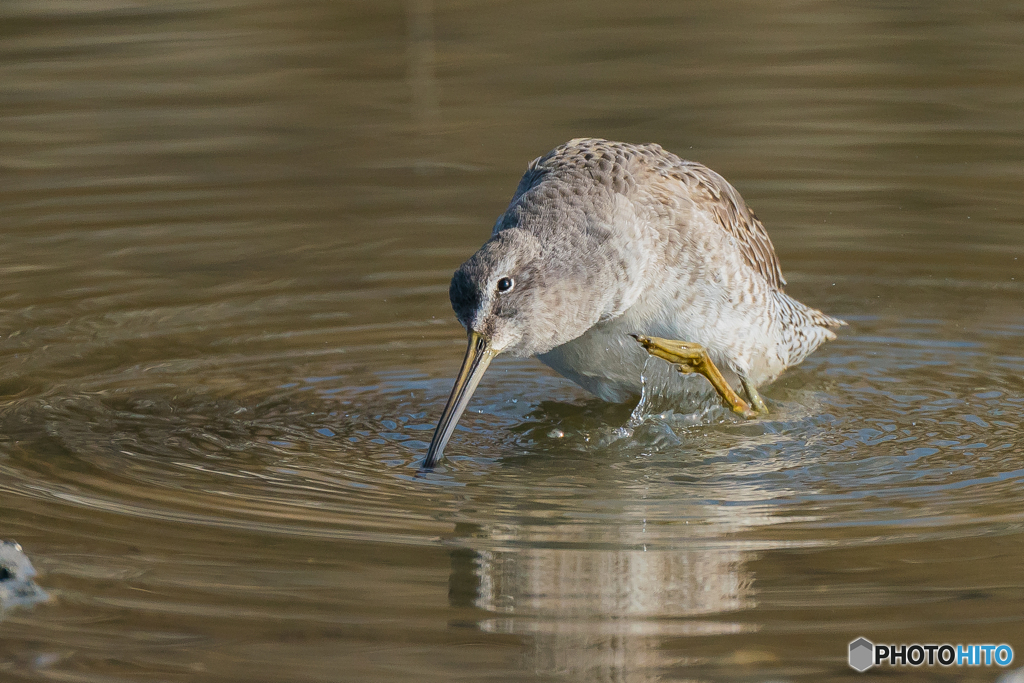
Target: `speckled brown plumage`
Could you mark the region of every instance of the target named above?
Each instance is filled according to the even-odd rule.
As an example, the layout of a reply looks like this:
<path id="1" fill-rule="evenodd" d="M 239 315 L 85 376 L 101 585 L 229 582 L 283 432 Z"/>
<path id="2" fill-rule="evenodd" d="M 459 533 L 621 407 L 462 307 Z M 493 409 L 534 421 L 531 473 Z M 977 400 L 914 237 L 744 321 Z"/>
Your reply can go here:
<path id="1" fill-rule="evenodd" d="M 685 195 L 714 215 L 719 225 L 733 236 L 745 261 L 774 287 L 781 290 L 786 282 L 769 236 L 763 225 L 737 192 L 722 176 L 699 163 L 683 160 L 656 144 L 631 144 L 592 138 L 575 139 L 530 163 L 513 200 L 547 174 L 555 174 L 567 177 L 589 175 L 594 182 L 625 195 L 634 194 L 638 182 L 644 182 L 656 201 L 668 206 L 677 205 L 679 195 Z"/>
<path id="2" fill-rule="evenodd" d="M 455 273 L 449 294 L 457 317 L 470 333 L 470 347 L 488 355 L 482 367 L 496 354 L 532 355 L 605 400 L 620 401 L 638 394 L 651 373 L 646 352 L 633 341 L 632 334 L 701 344 L 729 384 L 755 387 L 774 378 L 835 335 L 832 329 L 845 323 L 792 299 L 782 290 L 786 282 L 767 231 L 734 188 L 717 173 L 697 163 L 683 160 L 654 144 L 637 145 L 597 139 L 575 139 L 530 163 L 507 209 L 496 221 L 491 238 Z M 431 448 L 428 462 L 439 452 L 467 398 L 454 395 Z M 660 385 L 666 394 L 689 394 L 695 384 L 673 373 Z"/>
<path id="3" fill-rule="evenodd" d="M 638 392 L 645 358 L 627 339 L 629 332 L 702 343 L 732 383 L 742 376 L 756 386 L 772 379 L 835 335 L 831 329 L 844 323 L 796 301 L 784 293 L 785 280 L 768 233 L 737 192 L 724 178 L 701 164 L 683 160 L 654 144 L 637 145 L 597 139 L 575 139 L 530 163 L 505 213 L 495 222 L 492 239 L 461 268 L 456 280 L 472 281 L 479 296 L 470 307 L 453 292 L 453 306 L 462 324 L 489 335 L 505 353 L 535 356 L 604 399 L 621 400 Z M 488 283 L 505 272 L 519 272 L 520 285 L 514 295 L 493 296 Z M 511 305 L 520 314 L 508 316 Z"/>

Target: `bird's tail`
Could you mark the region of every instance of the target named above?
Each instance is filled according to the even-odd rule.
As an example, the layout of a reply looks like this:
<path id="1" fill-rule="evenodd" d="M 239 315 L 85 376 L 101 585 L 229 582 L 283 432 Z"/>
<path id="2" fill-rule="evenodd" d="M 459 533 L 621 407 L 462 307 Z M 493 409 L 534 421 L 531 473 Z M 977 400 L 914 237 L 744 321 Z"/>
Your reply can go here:
<path id="1" fill-rule="evenodd" d="M 826 341 L 834 340 L 837 336 L 833 329 L 848 325 L 845 321 L 809 307 L 779 291 L 777 300 L 781 314 L 778 319 L 783 321 L 783 346 L 789 354 L 788 366 L 798 364 L 819 346 Z"/>

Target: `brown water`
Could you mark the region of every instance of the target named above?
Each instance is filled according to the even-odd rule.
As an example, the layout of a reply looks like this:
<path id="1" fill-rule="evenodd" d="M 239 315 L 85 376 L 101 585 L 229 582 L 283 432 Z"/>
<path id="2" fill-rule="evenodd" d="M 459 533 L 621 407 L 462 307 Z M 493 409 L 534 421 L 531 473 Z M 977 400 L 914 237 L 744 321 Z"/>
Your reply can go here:
<path id="1" fill-rule="evenodd" d="M 847 643 L 860 635 L 881 643 L 1009 643 L 1024 660 L 1024 10 L 1010 2 L 663 3 L 229 2 L 5 1 L 0 10 L 0 535 L 23 544 L 51 601 L 0 614 L 0 679 L 7 681 L 830 681 L 858 677 L 846 664 Z M 717 169 L 737 186 L 769 227 L 795 297 L 851 322 L 836 340 L 764 391 L 773 415 L 750 423 L 721 420 L 689 428 L 654 414 L 632 432 L 622 430 L 633 407 L 603 405 L 534 361 L 496 360 L 435 475 L 413 477 L 462 356 L 464 337 L 446 301 L 449 275 L 485 238 L 531 158 L 582 134 L 656 143 Z M 935 667 L 897 669 L 900 680 L 993 681 L 1008 669 Z"/>

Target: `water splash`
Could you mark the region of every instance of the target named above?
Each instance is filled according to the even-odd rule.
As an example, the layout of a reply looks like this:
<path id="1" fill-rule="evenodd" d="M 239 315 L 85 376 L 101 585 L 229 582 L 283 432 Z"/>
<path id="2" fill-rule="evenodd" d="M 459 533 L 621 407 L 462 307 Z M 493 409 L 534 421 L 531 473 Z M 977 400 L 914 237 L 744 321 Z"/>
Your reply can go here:
<path id="1" fill-rule="evenodd" d="M 647 357 L 641 375 L 641 396 L 623 429 L 631 431 L 653 420 L 676 427 L 685 428 L 714 421 L 727 411 L 709 384 L 699 375 L 678 373 L 671 365 Z"/>
<path id="2" fill-rule="evenodd" d="M 625 425 L 615 430 L 614 439 L 629 438 L 635 437 L 640 429 L 651 439 L 651 444 L 679 444 L 679 439 L 673 428 L 679 420 L 673 408 L 665 405 L 678 390 L 678 386 L 673 387 L 673 381 L 678 385 L 677 372 L 665 373 L 665 364 L 653 363 L 649 356 L 645 361 L 641 374 L 641 394 Z M 686 420 L 688 424 L 694 420 Z"/>
<path id="3" fill-rule="evenodd" d="M 641 395 L 639 401 L 632 411 L 626 425 L 620 429 L 629 431 L 628 435 L 632 435 L 632 430 L 641 425 L 648 416 L 654 399 L 653 395 L 654 393 L 650 383 L 651 380 L 649 372 L 651 358 L 649 355 L 645 360 L 643 369 L 641 373 Z"/>

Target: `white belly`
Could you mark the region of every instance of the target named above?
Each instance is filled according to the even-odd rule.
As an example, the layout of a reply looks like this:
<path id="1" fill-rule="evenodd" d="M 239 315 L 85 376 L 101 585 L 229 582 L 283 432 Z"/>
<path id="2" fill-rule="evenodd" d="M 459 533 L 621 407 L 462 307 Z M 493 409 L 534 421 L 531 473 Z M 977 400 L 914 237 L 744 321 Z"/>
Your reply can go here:
<path id="1" fill-rule="evenodd" d="M 637 333 L 691 341 L 682 335 L 657 334 L 648 327 L 637 327 L 620 319 L 597 325 L 580 337 L 538 357 L 541 361 L 601 399 L 612 402 L 624 402 L 640 396 L 645 384 L 650 395 L 685 402 L 702 399 L 713 393 L 711 385 L 700 375 L 683 375 L 667 362 L 649 355 L 629 334 Z M 723 363 L 717 363 L 729 383 L 736 389 L 740 388 L 738 376 Z"/>
<path id="2" fill-rule="evenodd" d="M 683 401 L 714 393 L 708 381 L 699 375 L 682 375 L 665 361 L 651 357 L 629 334 L 640 334 L 702 344 L 729 384 L 741 393 L 740 372 L 756 385 L 775 378 L 786 366 L 777 353 L 778 342 L 772 333 L 770 317 L 752 310 L 737 312 L 717 301 L 691 301 L 685 308 L 667 307 L 661 302 L 640 303 L 616 319 L 599 323 L 574 340 L 538 357 L 541 361 L 603 400 L 620 403 L 640 395 L 645 383 L 652 394 Z"/>
<path id="3" fill-rule="evenodd" d="M 549 352 L 538 356 L 540 360 L 561 374 L 602 399 L 611 402 L 623 402 L 640 394 L 642 387 L 642 374 L 649 355 L 628 334 L 636 330 L 627 331 L 621 325 L 613 324 L 599 324 L 580 337 Z"/>

